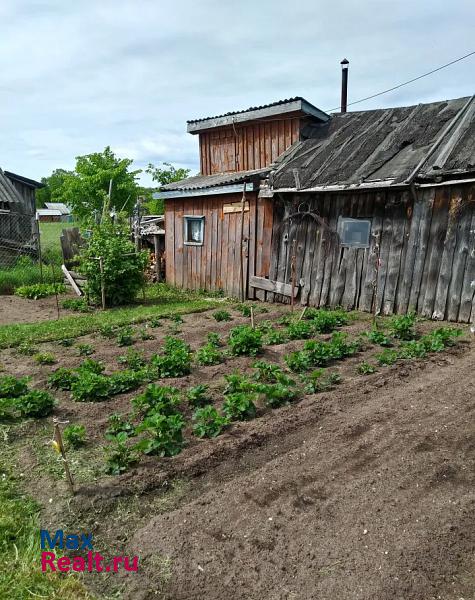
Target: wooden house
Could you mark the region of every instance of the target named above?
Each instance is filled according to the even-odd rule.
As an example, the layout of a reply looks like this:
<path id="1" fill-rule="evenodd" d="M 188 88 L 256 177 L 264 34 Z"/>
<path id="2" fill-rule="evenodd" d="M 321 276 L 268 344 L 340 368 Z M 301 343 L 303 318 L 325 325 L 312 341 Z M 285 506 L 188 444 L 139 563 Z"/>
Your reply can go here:
<path id="1" fill-rule="evenodd" d="M 465 322 L 475 321 L 475 99 L 471 97 L 406 107 L 327 115 L 301 98 L 188 123 L 189 132 L 200 134 L 201 175 L 165 186 L 167 281 L 186 288 L 223 289 L 228 295 L 274 301 L 294 302 L 316 306 L 340 306 L 387 314 L 415 311 L 427 317 Z"/>

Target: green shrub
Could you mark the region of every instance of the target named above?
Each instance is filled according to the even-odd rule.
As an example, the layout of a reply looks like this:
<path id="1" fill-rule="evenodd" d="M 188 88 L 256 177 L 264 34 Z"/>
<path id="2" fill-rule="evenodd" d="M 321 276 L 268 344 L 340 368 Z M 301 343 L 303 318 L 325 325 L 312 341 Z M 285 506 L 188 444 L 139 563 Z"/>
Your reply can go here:
<path id="1" fill-rule="evenodd" d="M 254 383 L 247 377 L 237 372 L 233 373 L 225 376 L 226 385 L 224 391 L 224 395 L 231 394 L 242 392 L 248 392 L 253 391 L 254 387 Z"/>
<path id="2" fill-rule="evenodd" d="M 399 356 L 398 351 L 393 349 L 388 348 L 382 352 L 376 355 L 377 362 L 381 365 L 388 366 L 394 364 L 398 360 Z"/>
<path id="3" fill-rule="evenodd" d="M 215 312 L 214 311 L 213 316 L 214 318 L 217 322 L 228 321 L 232 320 L 231 314 L 228 311 L 224 310 L 219 310 Z"/>
<path id="4" fill-rule="evenodd" d="M 207 336 L 207 343 L 212 346 L 216 347 L 220 347 L 222 345 L 222 341 L 218 333 L 213 332 L 209 332 Z"/>
<path id="5" fill-rule="evenodd" d="M 282 383 L 272 383 L 267 384 L 256 384 L 255 388 L 258 393 L 264 395 L 264 400 L 266 405 L 272 408 L 276 408 L 289 403 L 297 398 L 299 394 L 298 389 Z"/>
<path id="6" fill-rule="evenodd" d="M 286 374 L 279 365 L 260 360 L 255 362 L 252 367 L 256 369 L 255 379 L 260 382 L 273 383 L 280 383 L 286 385 L 295 385 L 295 381 Z"/>
<path id="7" fill-rule="evenodd" d="M 365 334 L 367 336 L 368 340 L 375 344 L 385 347 L 390 347 L 393 345 L 390 337 L 383 332 L 375 328 Z"/>
<path id="8" fill-rule="evenodd" d="M 69 338 L 65 338 L 61 340 L 60 341 L 59 339 L 57 343 L 61 346 L 66 347 L 72 347 L 74 344 L 74 339 Z"/>
<path id="9" fill-rule="evenodd" d="M 303 350 L 294 352 L 284 357 L 288 366 L 292 371 L 301 372 L 309 369 L 313 367 L 321 367 L 326 366 L 331 360 L 340 360 L 356 353 L 359 349 L 359 343 L 356 341 L 348 342 L 346 334 L 340 333 L 334 333 L 329 342 L 310 340 L 305 343 Z"/>
<path id="10" fill-rule="evenodd" d="M 113 475 L 119 475 L 124 472 L 133 464 L 137 462 L 138 458 L 136 450 L 128 446 L 128 435 L 124 432 L 119 432 L 117 435 L 111 438 L 111 442 L 109 446 L 105 447 L 106 459 L 106 473 Z"/>
<path id="11" fill-rule="evenodd" d="M 100 327 L 99 331 L 102 336 L 109 339 L 114 338 L 117 332 L 115 327 L 111 325 L 107 324 L 105 324 Z"/>
<path id="12" fill-rule="evenodd" d="M 291 371 L 299 373 L 307 370 L 311 368 L 312 364 L 309 356 L 306 352 L 302 351 L 295 351 L 284 356 L 284 359 L 288 367 Z"/>
<path id="13" fill-rule="evenodd" d="M 262 342 L 262 332 L 247 325 L 241 325 L 231 329 L 229 339 L 229 344 L 234 355 L 240 355 L 255 356 L 261 352 L 263 343 Z"/>
<path id="14" fill-rule="evenodd" d="M 357 372 L 364 375 L 369 374 L 375 373 L 378 369 L 373 365 L 372 364 L 365 361 L 363 361 L 357 368 Z"/>
<path id="15" fill-rule="evenodd" d="M 171 415 L 177 413 L 177 407 L 180 402 L 180 396 L 177 388 L 169 386 L 161 386 L 154 384 L 149 384 L 146 388 L 143 393 L 132 399 L 132 404 L 136 411 L 144 413 L 158 412 L 165 415 Z"/>
<path id="16" fill-rule="evenodd" d="M 218 436 L 228 424 L 228 419 L 220 414 L 216 408 L 211 405 L 208 405 L 201 408 L 198 408 L 193 415 L 193 419 L 194 423 L 193 428 L 193 432 L 197 437 L 202 438 L 206 437 L 211 438 Z"/>
<path id="17" fill-rule="evenodd" d="M 184 322 L 183 317 L 179 314 L 173 314 L 168 316 L 169 320 L 178 325 L 182 324 Z"/>
<path id="18" fill-rule="evenodd" d="M 51 365 L 56 363 L 57 362 L 55 357 L 54 354 L 50 353 L 36 353 L 33 358 L 38 364 L 45 365 Z"/>
<path id="19" fill-rule="evenodd" d="M 209 343 L 207 343 L 196 352 L 196 361 L 201 365 L 215 365 L 223 362 L 223 353 L 213 345 Z"/>
<path id="20" fill-rule="evenodd" d="M 110 395 L 115 395 L 135 390 L 142 385 L 145 381 L 149 380 L 149 375 L 146 369 L 140 370 L 127 370 L 117 371 L 111 374 L 108 379 Z"/>
<path id="21" fill-rule="evenodd" d="M 265 345 L 278 345 L 286 343 L 288 339 L 285 332 L 277 329 L 272 329 L 274 330 L 269 331 L 265 334 L 264 341 Z"/>
<path id="22" fill-rule="evenodd" d="M 105 368 L 103 363 L 90 358 L 85 358 L 80 364 L 78 368 L 78 372 L 85 371 L 91 372 L 93 373 L 100 374 L 104 372 Z"/>
<path id="23" fill-rule="evenodd" d="M 31 390 L 14 401 L 15 410 L 19 412 L 20 416 L 25 417 L 30 417 L 39 418 L 48 416 L 53 410 L 55 402 L 53 397 L 48 392 L 39 390 Z"/>
<path id="24" fill-rule="evenodd" d="M 314 332 L 314 329 L 311 324 L 307 321 L 299 321 L 288 324 L 286 331 L 287 337 L 291 340 L 306 339 L 311 338 Z"/>
<path id="25" fill-rule="evenodd" d="M 146 416 L 143 421 L 136 429 L 137 433 L 144 433 L 149 436 L 141 440 L 135 445 L 136 449 L 146 454 L 157 455 L 163 457 L 167 457 L 174 456 L 181 452 L 184 444 L 183 435 L 183 430 L 185 426 L 184 416 L 178 413 L 167 415 L 160 412 L 155 412 Z"/>
<path id="26" fill-rule="evenodd" d="M 422 341 L 411 340 L 406 342 L 402 342 L 400 347 L 398 351 L 398 358 L 406 359 L 421 358 L 426 357 L 427 353 L 427 349 Z"/>
<path id="27" fill-rule="evenodd" d="M 262 321 L 256 325 L 256 328 L 262 332 L 263 334 L 267 334 L 273 331 L 274 327 L 272 321 L 268 320 L 264 320 Z"/>
<path id="28" fill-rule="evenodd" d="M 331 389 L 336 384 L 341 383 L 341 376 L 335 372 L 327 374 L 324 369 L 317 369 L 308 374 L 300 376 L 304 386 L 304 392 L 307 394 L 319 393 Z"/>
<path id="29" fill-rule="evenodd" d="M 117 345 L 121 347 L 130 346 L 134 343 L 133 328 L 129 326 L 123 328 L 118 332 L 116 340 L 117 341 Z"/>
<path id="30" fill-rule="evenodd" d="M 61 304 L 62 308 L 70 310 L 77 312 L 85 313 L 92 312 L 93 308 L 89 306 L 85 298 L 69 298 L 62 301 Z"/>
<path id="31" fill-rule="evenodd" d="M 390 331 L 394 337 L 406 341 L 415 339 L 416 335 L 415 326 L 416 321 L 416 317 L 415 313 L 410 313 L 406 315 L 394 316 L 390 321 Z"/>
<path id="32" fill-rule="evenodd" d="M 100 225 L 95 226 L 86 246 L 80 253 L 80 263 L 79 270 L 87 279 L 87 291 L 93 302 L 97 304 L 101 304 L 101 288 L 102 280 L 98 257 L 103 257 L 104 285 L 107 305 L 112 306 L 126 304 L 133 302 L 139 290 L 143 287 L 145 281 L 144 271 L 148 261 L 148 252 L 136 252 L 127 227 L 119 223 L 113 223 L 106 220 Z"/>
<path id="33" fill-rule="evenodd" d="M 113 439 L 120 433 L 124 433 L 128 436 L 132 436 L 135 432 L 135 428 L 132 424 L 127 421 L 123 419 L 122 415 L 114 413 L 109 416 L 108 421 L 108 426 L 105 433 L 105 437 L 108 439 Z"/>
<path id="34" fill-rule="evenodd" d="M 81 372 L 80 377 L 71 383 L 71 394 L 74 401 L 82 402 L 91 401 L 93 402 L 102 401 L 108 398 L 111 393 L 111 387 L 108 377 L 85 370 Z"/>
<path id="35" fill-rule="evenodd" d="M 77 425 L 71 424 L 64 429 L 63 434 L 65 440 L 70 447 L 76 449 L 84 445 L 86 441 L 86 431 L 85 426 L 81 425 Z"/>
<path id="36" fill-rule="evenodd" d="M 312 324 L 316 333 L 331 333 L 338 327 L 342 326 L 348 323 L 348 316 L 344 311 L 340 310 L 313 309 L 308 309 L 305 315 L 306 319 L 311 319 Z"/>
<path id="37" fill-rule="evenodd" d="M 422 337 L 421 340 L 428 352 L 441 352 L 446 347 L 455 345 L 455 339 L 463 334 L 461 329 L 450 327 L 441 327 Z"/>
<path id="38" fill-rule="evenodd" d="M 236 307 L 235 307 L 237 311 L 241 312 L 244 317 L 250 317 L 251 315 L 251 305 L 241 303 L 241 304 L 236 305 Z"/>
<path id="39" fill-rule="evenodd" d="M 67 290 L 65 284 L 41 283 L 36 284 L 20 286 L 15 289 L 15 295 L 25 298 L 37 300 L 38 299 L 44 298 L 52 295 L 65 293 Z"/>
<path id="40" fill-rule="evenodd" d="M 73 369 L 62 367 L 60 367 L 50 374 L 47 381 L 50 386 L 56 389 L 65 390 L 71 390 L 72 384 L 79 379 L 79 374 Z"/>
<path id="41" fill-rule="evenodd" d="M 235 392 L 227 395 L 223 404 L 223 412 L 226 418 L 231 421 L 242 420 L 248 420 L 254 418 L 256 414 L 256 405 L 255 407 L 256 396 L 256 392 Z"/>
<path id="42" fill-rule="evenodd" d="M 144 355 L 142 351 L 129 348 L 126 354 L 118 357 L 118 363 L 127 365 L 131 370 L 140 370 L 146 365 L 146 361 Z"/>
<path id="43" fill-rule="evenodd" d="M 95 350 L 93 346 L 90 344 L 86 343 L 82 343 L 77 345 L 77 348 L 79 356 L 88 356 L 94 354 Z"/>
<path id="44" fill-rule="evenodd" d="M 150 363 L 152 367 L 156 369 L 160 378 L 179 377 L 189 374 L 191 370 L 191 351 L 189 346 L 183 341 L 177 338 L 166 336 L 164 344 L 164 350 L 163 354 L 153 356 Z"/>
<path id="45" fill-rule="evenodd" d="M 28 377 L 17 378 L 11 375 L 0 376 L 0 398 L 16 398 L 21 396 L 27 393 L 28 389 Z"/>
<path id="46" fill-rule="evenodd" d="M 150 327 L 154 328 L 161 327 L 162 325 L 162 317 L 160 316 L 156 316 L 158 317 L 151 317 L 148 322 L 150 326 Z"/>
<path id="47" fill-rule="evenodd" d="M 209 390 L 209 386 L 204 384 L 200 384 L 190 388 L 189 389 L 186 394 L 187 401 L 194 407 L 202 407 L 210 403 L 210 400 L 208 394 Z"/>

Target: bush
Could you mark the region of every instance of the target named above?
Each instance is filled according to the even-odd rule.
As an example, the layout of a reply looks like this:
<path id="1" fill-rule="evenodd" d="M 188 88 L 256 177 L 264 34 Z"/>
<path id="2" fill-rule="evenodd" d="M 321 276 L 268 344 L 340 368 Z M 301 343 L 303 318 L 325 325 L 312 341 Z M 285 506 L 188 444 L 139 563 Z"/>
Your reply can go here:
<path id="1" fill-rule="evenodd" d="M 176 413 L 176 408 L 180 401 L 179 393 L 176 387 L 165 386 L 161 386 L 154 384 L 149 384 L 142 394 L 139 395 L 132 399 L 132 404 L 137 411 L 144 413 L 158 412 L 165 415 L 171 415 Z"/>
<path id="2" fill-rule="evenodd" d="M 224 310 L 219 310 L 215 312 L 214 311 L 213 316 L 214 318 L 217 322 L 228 321 L 232 320 L 231 314 L 228 311 Z"/>
<path id="3" fill-rule="evenodd" d="M 201 365 L 215 365 L 221 363 L 223 360 L 223 353 L 219 350 L 213 344 L 207 343 L 196 352 L 196 361 Z"/>
<path id="4" fill-rule="evenodd" d="M 189 403 L 194 407 L 202 407 L 210 403 L 210 401 L 208 396 L 209 386 L 204 384 L 200 384 L 189 389 L 186 394 L 186 397 Z"/>
<path id="5" fill-rule="evenodd" d="M 38 299 L 44 298 L 52 295 L 65 293 L 68 290 L 64 284 L 55 283 L 38 283 L 38 284 L 18 286 L 15 290 L 15 295 L 25 298 L 37 300 Z"/>
<path id="6" fill-rule="evenodd" d="M 117 341 L 117 345 L 121 347 L 130 346 L 134 343 L 133 328 L 129 326 L 123 328 L 118 332 L 116 340 Z"/>
<path id="7" fill-rule="evenodd" d="M 63 436 L 68 445 L 72 448 L 76 449 L 84 445 L 86 441 L 86 428 L 82 425 L 69 425 L 64 429 Z"/>
<path id="8" fill-rule="evenodd" d="M 220 414 L 216 408 L 211 405 L 208 405 L 196 410 L 192 417 L 194 422 L 193 428 L 193 432 L 197 437 L 202 438 L 206 437 L 211 438 L 218 436 L 227 425 L 228 423 L 228 419 Z"/>
<path id="9" fill-rule="evenodd" d="M 235 307 L 237 311 L 241 312 L 244 317 L 250 317 L 251 315 L 251 306 L 253 306 L 254 305 L 242 304 L 242 303 L 235 306 L 237 307 Z"/>
<path id="10" fill-rule="evenodd" d="M 406 315 L 396 316 L 391 319 L 390 324 L 390 328 L 392 335 L 396 338 L 407 341 L 412 340 L 416 337 L 415 326 L 416 321 L 416 317 L 415 313 L 410 313 Z"/>
<path id="11" fill-rule="evenodd" d="M 84 343 L 80 344 L 78 344 L 77 348 L 79 356 L 87 356 L 92 355 L 95 351 L 94 347 L 90 344 Z"/>
<path id="12" fill-rule="evenodd" d="M 86 370 L 81 372 L 80 377 L 71 383 L 71 391 L 73 400 L 81 402 L 92 401 L 102 401 L 111 395 L 111 389 L 109 380 L 106 376 L 90 372 Z"/>
<path id="13" fill-rule="evenodd" d="M 336 384 L 341 383 L 341 376 L 337 373 L 332 373 L 326 374 L 325 369 L 317 369 L 310 373 L 311 374 L 301 376 L 301 379 L 304 384 L 304 392 L 307 394 L 319 393 L 331 389 Z"/>
<path id="14" fill-rule="evenodd" d="M 68 368 L 60 367 L 50 374 L 47 381 L 50 386 L 56 389 L 65 390 L 71 390 L 72 384 L 79 379 L 79 374 L 75 370 Z"/>
<path id="15" fill-rule="evenodd" d="M 116 334 L 116 329 L 113 325 L 105 324 L 100 327 L 99 331 L 102 336 L 109 339 L 113 338 Z"/>
<path id="16" fill-rule="evenodd" d="M 128 435 L 124 432 L 120 432 L 116 436 L 111 438 L 111 444 L 105 448 L 106 458 L 106 472 L 112 475 L 118 475 L 124 472 L 133 464 L 137 462 L 138 458 L 136 451 L 128 446 Z"/>
<path id="17" fill-rule="evenodd" d="M 25 394 L 28 390 L 28 377 L 17 378 L 11 375 L 5 375 L 0 377 L 0 398 L 16 398 Z"/>
<path id="18" fill-rule="evenodd" d="M 387 366 L 394 364 L 398 360 L 399 356 L 398 351 L 393 349 L 388 348 L 376 356 L 376 358 L 379 364 Z"/>
<path id="19" fill-rule="evenodd" d="M 71 310 L 76 312 L 87 313 L 92 311 L 94 309 L 90 306 L 89 306 L 85 298 L 70 298 L 62 301 L 61 305 L 63 309 Z"/>
<path id="20" fill-rule="evenodd" d="M 149 379 L 148 371 L 144 369 L 139 371 L 133 370 L 129 370 L 117 371 L 111 374 L 108 380 L 109 386 L 109 391 L 110 395 L 114 395 L 128 392 L 136 389 Z"/>
<path id="21" fill-rule="evenodd" d="M 265 344 L 272 345 L 277 345 L 286 343 L 288 340 L 286 334 L 282 331 L 277 329 L 273 329 L 267 332 L 264 339 Z"/>
<path id="22" fill-rule="evenodd" d="M 214 332 L 210 332 L 207 336 L 207 343 L 212 346 L 217 348 L 221 346 L 222 344 L 221 338 L 220 338 L 219 334 Z"/>
<path id="23" fill-rule="evenodd" d="M 118 357 L 118 363 L 127 365 L 131 370 L 140 370 L 146 365 L 146 361 L 144 355 L 142 351 L 129 348 L 126 355 L 122 355 Z"/>
<path id="24" fill-rule="evenodd" d="M 113 439 L 120 433 L 124 433 L 128 436 L 133 435 L 135 431 L 135 427 L 130 423 L 122 418 L 122 415 L 114 413 L 109 416 L 108 421 L 108 426 L 105 433 L 105 437 L 108 439 Z"/>
<path id="25" fill-rule="evenodd" d="M 54 354 L 50 353 L 36 353 L 33 358 L 38 364 L 45 365 L 51 365 L 56 363 L 57 362 L 55 357 Z"/>
<path id="26" fill-rule="evenodd" d="M 239 373 L 236 372 L 225 376 L 226 385 L 224 391 L 225 395 L 229 394 L 233 394 L 239 392 L 249 392 L 254 390 L 254 382 L 250 381 L 247 377 Z"/>
<path id="27" fill-rule="evenodd" d="M 100 374 L 104 372 L 105 368 L 103 363 L 90 358 L 85 358 L 80 364 L 78 368 L 78 372 L 85 371 L 91 372 L 93 373 Z"/>
<path id="28" fill-rule="evenodd" d="M 264 395 L 264 400 L 266 405 L 272 408 L 276 408 L 289 403 L 297 398 L 299 394 L 298 389 L 282 383 L 275 383 L 271 384 L 256 384 L 255 388 L 257 392 Z"/>
<path id="29" fill-rule="evenodd" d="M 241 325 L 231 329 L 229 339 L 229 344 L 234 355 L 240 355 L 255 356 L 261 352 L 263 343 L 262 342 L 262 332 L 247 325 Z"/>
<path id="30" fill-rule="evenodd" d="M 168 457 L 176 455 L 182 450 L 184 444 L 183 435 L 183 430 L 185 426 L 185 421 L 183 415 L 176 413 L 170 415 L 166 415 L 159 412 L 155 412 L 145 417 L 140 425 L 136 428 L 137 434 L 143 432 L 150 436 L 139 441 L 136 445 L 136 449 L 146 454 L 157 455 L 163 457 Z"/>
<path id="31" fill-rule="evenodd" d="M 55 402 L 53 397 L 47 391 L 32 390 L 15 400 L 15 408 L 22 417 L 30 417 L 39 418 L 48 416 L 53 410 Z"/>
<path id="32" fill-rule="evenodd" d="M 237 393 L 232 393 L 227 396 L 223 404 L 223 413 L 230 421 L 241 420 L 248 420 L 254 418 L 256 414 L 256 408 L 255 404 L 256 396 L 255 392 L 235 392 Z"/>
<path id="33" fill-rule="evenodd" d="M 133 302 L 138 292 L 144 285 L 144 271 L 148 261 L 148 256 L 145 251 L 136 253 L 134 245 L 130 239 L 130 234 L 126 227 L 106 221 L 94 228 L 91 236 L 86 247 L 81 251 L 79 271 L 87 278 L 87 291 L 93 302 L 97 304 L 101 304 L 101 275 L 98 258 L 103 257 L 105 296 L 106 294 L 106 305 L 111 306 L 127 304 Z"/>
<path id="34" fill-rule="evenodd" d="M 286 385 L 295 385 L 295 381 L 286 374 L 279 365 L 271 363 L 262 360 L 254 362 L 253 366 L 257 371 L 255 378 L 257 381 L 271 383 L 280 383 Z"/>
<path id="35" fill-rule="evenodd" d="M 189 346 L 183 341 L 177 338 L 166 336 L 164 346 L 164 354 L 153 356 L 151 360 L 151 366 L 156 369 L 160 378 L 175 377 L 180 377 L 189 374 L 191 370 L 191 351 Z"/>
<path id="36" fill-rule="evenodd" d="M 291 340 L 306 339 L 312 337 L 314 330 L 311 324 L 307 321 L 298 321 L 288 324 L 286 331 L 287 337 Z"/>
<path id="37" fill-rule="evenodd" d="M 294 352 L 284 357 L 288 366 L 292 371 L 301 372 L 313 367 L 319 367 L 326 366 L 331 360 L 339 360 L 354 354 L 360 349 L 358 341 L 348 342 L 346 334 L 340 333 L 334 333 L 329 342 L 311 340 L 305 343 L 303 350 Z"/>
<path id="38" fill-rule="evenodd" d="M 375 344 L 385 347 L 390 347 L 393 345 L 391 340 L 389 336 L 388 336 L 383 332 L 375 328 L 374 327 L 371 331 L 366 333 L 368 340 Z"/>
<path id="39" fill-rule="evenodd" d="M 314 330 L 318 333 L 330 333 L 339 327 L 348 323 L 348 316 L 344 311 L 340 310 L 310 309 L 308 309 L 305 315 L 306 319 L 311 319 Z"/>

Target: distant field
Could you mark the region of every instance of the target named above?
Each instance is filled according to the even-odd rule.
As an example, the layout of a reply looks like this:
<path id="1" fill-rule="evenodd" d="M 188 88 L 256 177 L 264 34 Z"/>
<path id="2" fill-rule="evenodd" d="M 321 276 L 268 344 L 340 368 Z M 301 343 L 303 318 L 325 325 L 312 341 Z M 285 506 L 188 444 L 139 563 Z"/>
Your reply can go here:
<path id="1" fill-rule="evenodd" d="M 77 223 L 57 222 L 41 222 L 40 227 L 41 245 L 43 254 L 49 254 L 60 255 L 61 251 L 60 242 L 60 236 L 63 229 L 77 226 Z"/>

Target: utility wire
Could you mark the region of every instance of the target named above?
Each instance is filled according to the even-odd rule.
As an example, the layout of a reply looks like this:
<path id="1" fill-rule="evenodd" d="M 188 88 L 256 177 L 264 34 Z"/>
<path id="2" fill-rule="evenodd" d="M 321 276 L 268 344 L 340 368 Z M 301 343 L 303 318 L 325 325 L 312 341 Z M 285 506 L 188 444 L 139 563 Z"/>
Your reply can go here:
<path id="1" fill-rule="evenodd" d="M 463 60 L 475 54 L 475 50 L 448 63 L 434 69 L 430 71 L 405 82 L 380 92 L 358 100 L 348 103 L 347 106 L 351 106 L 382 95 L 394 90 L 395 90 L 428 76 L 445 68 Z M 324 112 L 329 112 L 340 109 L 340 106 L 325 110 Z"/>

